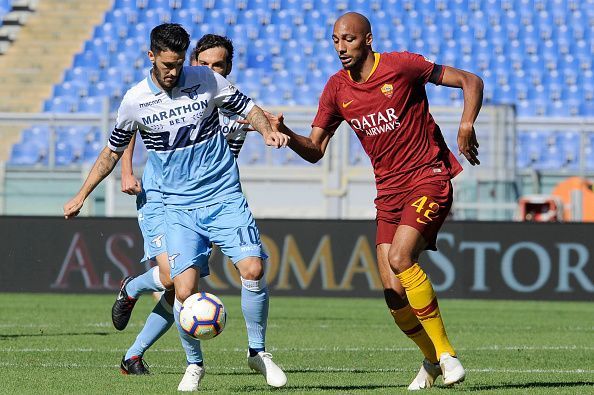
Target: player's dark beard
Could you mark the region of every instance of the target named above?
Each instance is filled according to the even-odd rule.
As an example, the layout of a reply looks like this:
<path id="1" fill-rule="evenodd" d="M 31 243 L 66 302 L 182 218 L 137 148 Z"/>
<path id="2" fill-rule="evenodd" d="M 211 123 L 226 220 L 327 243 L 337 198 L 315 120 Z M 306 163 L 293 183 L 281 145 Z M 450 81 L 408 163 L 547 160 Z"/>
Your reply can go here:
<path id="1" fill-rule="evenodd" d="M 173 88 L 173 84 L 170 86 L 168 86 L 166 82 L 162 79 L 157 68 L 156 67 L 156 66 L 153 62 L 153 67 L 151 71 L 153 75 L 161 87 L 167 90 L 171 90 Z M 175 80 L 174 83 L 178 81 L 176 80 Z"/>

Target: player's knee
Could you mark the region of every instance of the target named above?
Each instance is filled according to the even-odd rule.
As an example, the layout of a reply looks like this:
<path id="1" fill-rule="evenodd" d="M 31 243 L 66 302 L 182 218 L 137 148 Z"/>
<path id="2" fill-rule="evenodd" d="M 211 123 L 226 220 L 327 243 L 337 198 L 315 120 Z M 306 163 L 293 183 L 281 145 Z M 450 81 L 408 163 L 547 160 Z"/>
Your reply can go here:
<path id="1" fill-rule="evenodd" d="M 389 251 L 388 256 L 389 264 L 393 271 L 398 274 L 402 272 L 411 267 L 412 263 L 412 259 L 410 255 L 401 249 L 392 247 Z"/>
<path id="2" fill-rule="evenodd" d="M 264 266 L 261 260 L 251 260 L 241 265 L 240 270 L 240 274 L 243 279 L 250 280 L 260 280 L 264 275 Z"/>

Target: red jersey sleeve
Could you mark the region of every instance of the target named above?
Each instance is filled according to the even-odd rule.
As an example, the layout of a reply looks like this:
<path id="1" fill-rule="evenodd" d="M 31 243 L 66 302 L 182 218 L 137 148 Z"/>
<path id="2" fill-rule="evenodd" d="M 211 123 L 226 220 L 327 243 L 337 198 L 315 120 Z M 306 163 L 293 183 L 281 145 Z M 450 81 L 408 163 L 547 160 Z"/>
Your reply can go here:
<path id="1" fill-rule="evenodd" d="M 407 52 L 400 53 L 401 60 L 400 64 L 402 74 L 404 78 L 408 78 L 411 82 L 416 81 L 422 83 L 423 85 L 427 83 L 433 72 L 436 64 L 419 54 Z M 439 80 L 441 82 L 443 71 L 442 70 Z"/>
<path id="2" fill-rule="evenodd" d="M 325 130 L 330 133 L 333 134 L 343 120 L 344 120 L 337 108 L 335 79 L 331 77 L 325 86 L 319 101 L 318 110 L 311 127 L 318 127 Z"/>

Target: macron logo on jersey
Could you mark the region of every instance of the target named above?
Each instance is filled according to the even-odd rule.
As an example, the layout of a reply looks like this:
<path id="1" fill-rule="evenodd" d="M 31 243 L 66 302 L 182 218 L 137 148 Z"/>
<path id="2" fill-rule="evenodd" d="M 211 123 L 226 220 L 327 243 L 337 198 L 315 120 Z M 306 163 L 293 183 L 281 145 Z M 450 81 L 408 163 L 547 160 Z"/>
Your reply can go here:
<path id="1" fill-rule="evenodd" d="M 400 122 L 398 117 L 395 113 L 395 108 L 387 108 L 384 112 L 372 113 L 359 118 L 354 118 L 348 121 L 352 128 L 366 134 L 368 136 L 373 136 L 388 132 L 393 131 L 400 127 Z"/>

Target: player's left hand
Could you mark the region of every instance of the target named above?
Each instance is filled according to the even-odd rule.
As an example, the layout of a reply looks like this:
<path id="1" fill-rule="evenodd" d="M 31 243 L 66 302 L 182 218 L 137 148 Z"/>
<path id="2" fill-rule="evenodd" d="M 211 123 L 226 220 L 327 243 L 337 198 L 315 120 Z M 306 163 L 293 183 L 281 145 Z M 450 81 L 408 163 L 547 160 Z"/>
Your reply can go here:
<path id="1" fill-rule="evenodd" d="M 76 196 L 65 204 L 63 207 L 63 210 L 65 219 L 73 218 L 74 217 L 78 215 L 83 205 L 84 201 L 84 200 L 77 196 Z"/>
<path id="2" fill-rule="evenodd" d="M 139 180 L 132 174 L 125 174 L 122 171 L 121 186 L 121 190 L 125 193 L 131 195 L 138 195 L 141 191 L 141 185 Z"/>
<path id="3" fill-rule="evenodd" d="M 464 156 L 472 166 L 480 164 L 478 157 L 478 150 L 479 144 L 477 140 L 475 130 L 473 124 L 467 125 L 460 125 L 457 137 L 457 141 L 459 150 L 459 154 Z"/>

